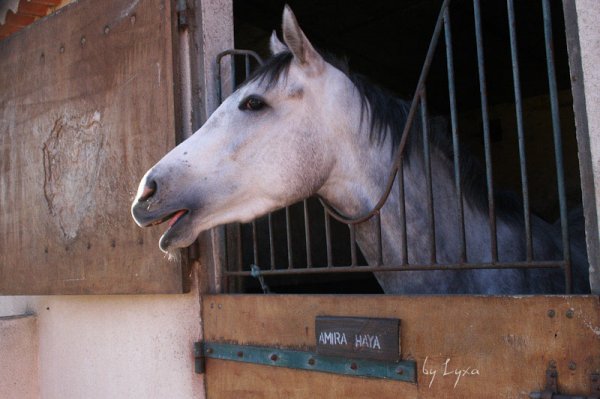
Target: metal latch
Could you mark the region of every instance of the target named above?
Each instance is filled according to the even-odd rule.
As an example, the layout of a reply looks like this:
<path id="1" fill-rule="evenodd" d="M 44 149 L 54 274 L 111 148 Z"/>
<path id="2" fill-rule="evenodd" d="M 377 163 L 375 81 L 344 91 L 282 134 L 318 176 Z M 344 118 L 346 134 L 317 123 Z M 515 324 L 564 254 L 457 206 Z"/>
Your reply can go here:
<path id="1" fill-rule="evenodd" d="M 546 370 L 546 385 L 544 391 L 540 392 L 533 392 L 528 396 L 532 399 L 600 399 L 600 374 L 595 373 L 590 375 L 590 395 L 567 395 L 558 393 L 558 371 L 556 370 L 556 366 L 553 361 Z"/>

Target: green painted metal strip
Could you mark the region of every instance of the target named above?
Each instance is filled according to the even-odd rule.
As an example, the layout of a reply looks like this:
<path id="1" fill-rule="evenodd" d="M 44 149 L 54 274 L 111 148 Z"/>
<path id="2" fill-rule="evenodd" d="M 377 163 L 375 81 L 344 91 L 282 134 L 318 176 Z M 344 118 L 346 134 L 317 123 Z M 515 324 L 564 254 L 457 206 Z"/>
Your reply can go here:
<path id="1" fill-rule="evenodd" d="M 401 361 L 397 362 L 359 359 L 348 359 L 341 357 L 320 355 L 312 352 L 266 347 L 210 342 L 204 343 L 196 343 L 196 357 L 202 356 L 206 358 L 241 362 L 287 368 L 307 370 L 353 376 L 371 378 L 388 379 L 416 383 L 416 361 Z"/>

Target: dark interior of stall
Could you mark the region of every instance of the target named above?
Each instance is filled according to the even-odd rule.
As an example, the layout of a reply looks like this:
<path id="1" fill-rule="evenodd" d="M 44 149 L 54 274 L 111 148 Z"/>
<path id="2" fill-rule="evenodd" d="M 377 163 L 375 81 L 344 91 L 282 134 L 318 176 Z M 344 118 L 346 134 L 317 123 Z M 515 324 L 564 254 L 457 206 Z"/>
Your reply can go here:
<path id="1" fill-rule="evenodd" d="M 411 101 L 442 2 L 438 0 L 357 0 L 347 1 L 287 0 L 302 28 L 315 47 L 347 59 L 351 70 L 367 76 L 373 83 L 385 87 L 396 96 Z M 559 213 L 542 7 L 541 1 L 514 1 L 526 149 L 531 211 L 547 221 L 555 222 Z M 481 17 L 495 189 L 521 193 L 521 186 L 507 4 L 504 0 L 481 1 Z M 481 104 L 476 47 L 473 2 L 469 0 L 454 0 L 450 6 L 459 133 L 462 148 L 484 163 Z M 569 208 L 580 206 L 580 184 L 562 3 L 551 1 L 553 44 L 562 136 L 567 203 Z M 281 15 L 286 0 L 236 0 L 234 4 L 235 48 L 255 50 L 262 58 L 269 58 L 268 42 L 274 28 L 281 39 Z M 261 218 L 255 224 L 255 234 L 251 224 L 241 225 L 241 243 L 228 245 L 229 259 L 239 259 L 239 249 L 245 270 L 254 263 L 265 269 L 270 268 L 269 246 L 274 244 L 275 268 L 288 268 L 290 259 L 285 231 L 285 210 L 272 214 L 273 238 L 269 238 L 267 217 Z M 337 275 L 327 274 L 265 277 L 265 282 L 274 293 L 377 293 L 381 291 L 374 277 L 368 273 Z M 431 116 L 447 123 L 450 114 L 444 39 L 442 34 L 427 81 L 427 94 Z M 317 200 L 308 201 L 313 268 L 325 265 L 324 213 Z M 293 267 L 306 267 L 304 207 L 300 204 L 290 207 Z M 334 265 L 349 265 L 349 234 L 347 226 L 332 222 Z M 262 292 L 259 282 L 253 278 L 229 283 L 230 289 L 239 292 Z M 237 68 L 238 80 L 243 80 L 242 68 Z M 255 249 L 252 240 L 254 233 L 258 239 Z"/>

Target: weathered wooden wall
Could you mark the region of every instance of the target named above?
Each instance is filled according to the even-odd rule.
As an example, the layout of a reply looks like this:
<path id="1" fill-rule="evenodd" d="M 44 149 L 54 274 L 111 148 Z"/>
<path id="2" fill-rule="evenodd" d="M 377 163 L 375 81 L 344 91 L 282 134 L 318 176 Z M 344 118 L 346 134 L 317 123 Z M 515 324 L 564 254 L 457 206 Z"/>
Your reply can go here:
<path id="1" fill-rule="evenodd" d="M 169 261 L 159 252 L 157 243 L 162 229 L 142 230 L 133 223 L 129 210 L 138 183 L 143 173 L 175 145 L 176 131 L 171 2 L 166 0 L 114 0 L 102 1 L 80 0 L 37 22 L 0 43 L 0 294 L 165 293 L 182 291 L 182 263 Z"/>
<path id="2" fill-rule="evenodd" d="M 315 317 L 321 315 L 400 318 L 401 322 L 402 358 L 417 360 L 417 384 L 402 382 L 351 377 L 210 359 L 206 360 L 206 382 L 208 398 L 395 398 L 527 398 L 530 392 L 544 390 L 545 373 L 550 361 L 555 361 L 558 373 L 558 388 L 561 393 L 590 394 L 590 372 L 600 372 L 600 303 L 598 297 L 478 297 L 456 296 L 445 297 L 351 296 L 207 296 L 203 297 L 204 340 L 293 348 L 315 349 Z M 454 370 L 468 370 L 478 372 L 458 378 Z M 572 317 L 567 317 L 567 310 L 572 310 Z M 554 310 L 554 317 L 549 316 L 549 310 Z"/>

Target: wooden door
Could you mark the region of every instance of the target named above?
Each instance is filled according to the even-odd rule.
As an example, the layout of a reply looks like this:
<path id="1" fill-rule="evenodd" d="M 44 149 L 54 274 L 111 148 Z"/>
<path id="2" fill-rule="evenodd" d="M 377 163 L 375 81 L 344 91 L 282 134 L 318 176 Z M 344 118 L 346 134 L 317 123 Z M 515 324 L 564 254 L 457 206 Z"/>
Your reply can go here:
<path id="1" fill-rule="evenodd" d="M 142 230 L 133 223 L 129 209 L 138 183 L 144 172 L 176 144 L 177 125 L 174 68 L 174 14 L 170 0 L 111 0 L 105 1 L 79 0 L 0 42 L 0 209 L 0 294 L 169 293 L 185 291 L 185 261 L 170 261 L 157 249 L 161 229 Z"/>
<path id="2" fill-rule="evenodd" d="M 600 303 L 598 297 L 538 296 L 534 297 L 414 296 L 372 296 L 216 295 L 203 297 L 204 341 L 315 351 L 315 318 L 322 315 L 397 318 L 401 320 L 401 359 L 415 361 L 416 383 L 359 377 L 216 359 L 209 357 L 205 359 L 207 398 L 213 398 L 440 398 L 528 398 L 531 393 L 545 390 L 547 369 L 552 365 L 558 376 L 558 391 L 563 394 L 591 394 L 590 375 L 600 372 Z"/>

